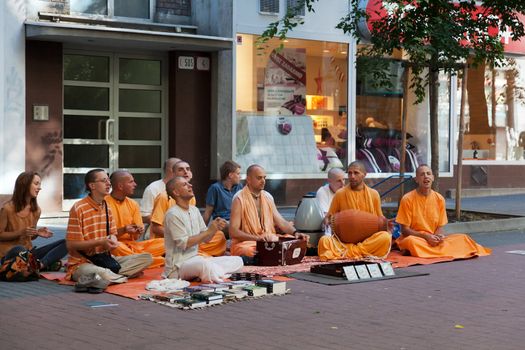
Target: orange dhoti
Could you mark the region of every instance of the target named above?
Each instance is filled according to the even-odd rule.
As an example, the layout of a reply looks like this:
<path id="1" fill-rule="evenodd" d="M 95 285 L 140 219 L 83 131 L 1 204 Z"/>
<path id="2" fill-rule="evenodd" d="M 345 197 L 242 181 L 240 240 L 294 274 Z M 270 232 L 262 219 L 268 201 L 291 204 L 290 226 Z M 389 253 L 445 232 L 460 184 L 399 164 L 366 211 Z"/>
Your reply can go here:
<path id="1" fill-rule="evenodd" d="M 164 238 L 157 238 L 143 241 L 135 241 L 127 240 L 119 241 L 119 246 L 110 252 L 115 256 L 126 256 L 136 254 L 146 253 L 150 253 L 153 257 L 153 261 L 148 268 L 160 267 L 164 265 L 164 253 L 165 255 Z"/>
<path id="2" fill-rule="evenodd" d="M 243 256 L 252 257 L 255 255 L 257 242 L 255 241 L 242 241 L 232 240 L 232 243 L 230 249 L 231 255 L 236 256 Z"/>
<path id="3" fill-rule="evenodd" d="M 223 256 L 225 252 L 227 247 L 225 235 L 222 231 L 217 231 L 212 237 L 209 242 L 199 244 L 198 254 L 202 256 L 215 256 L 213 257 Z"/>
<path id="4" fill-rule="evenodd" d="M 452 234 L 445 237 L 442 243 L 434 247 L 430 246 L 424 238 L 413 236 L 401 237 L 396 241 L 400 249 L 409 251 L 411 256 L 424 258 L 445 257 L 451 257 L 456 259 L 473 258 L 471 257 L 491 255 L 492 250 L 478 244 L 469 236 L 465 234 Z"/>
<path id="5" fill-rule="evenodd" d="M 384 258 L 390 251 L 392 235 L 386 231 L 380 231 L 375 233 L 361 242 L 356 244 L 340 242 L 337 237 L 331 236 L 324 236 L 319 240 L 318 247 L 318 254 L 321 261 L 344 259 L 358 259 L 368 257 L 373 257 Z"/>

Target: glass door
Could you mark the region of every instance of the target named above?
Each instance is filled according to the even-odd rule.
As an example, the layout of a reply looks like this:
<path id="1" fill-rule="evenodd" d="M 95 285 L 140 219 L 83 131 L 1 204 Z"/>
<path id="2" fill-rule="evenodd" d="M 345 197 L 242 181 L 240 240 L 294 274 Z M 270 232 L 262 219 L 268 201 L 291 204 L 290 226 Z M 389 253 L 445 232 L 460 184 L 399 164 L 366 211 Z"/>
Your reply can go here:
<path id="1" fill-rule="evenodd" d="M 75 201 L 85 196 L 84 174 L 92 168 L 102 168 L 110 173 L 117 169 L 128 169 L 134 176 L 138 185 L 134 196 L 140 198 L 145 187 L 149 183 L 161 177 L 166 138 L 164 131 L 166 104 L 163 60 L 159 58 L 140 58 L 114 54 L 90 54 L 75 52 L 67 52 L 64 56 L 64 162 L 63 209 L 68 210 Z"/>

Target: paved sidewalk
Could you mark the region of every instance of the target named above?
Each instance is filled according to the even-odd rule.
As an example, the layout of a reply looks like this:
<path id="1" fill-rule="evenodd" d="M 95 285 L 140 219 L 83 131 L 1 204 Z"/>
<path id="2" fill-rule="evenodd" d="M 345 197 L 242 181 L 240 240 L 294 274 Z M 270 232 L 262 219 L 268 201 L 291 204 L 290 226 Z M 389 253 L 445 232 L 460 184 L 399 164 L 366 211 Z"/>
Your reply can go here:
<path id="1" fill-rule="evenodd" d="M 522 230 L 493 235 L 475 235 L 477 240 L 495 247 L 493 256 L 428 266 L 410 267 L 411 270 L 429 272 L 429 276 L 348 285 L 328 286 L 296 280 L 287 283 L 293 292 L 289 295 L 223 305 L 203 310 L 182 311 L 144 301 L 136 301 L 108 294 L 94 295 L 73 293 L 72 288 L 45 281 L 25 283 L 0 283 L 0 349 L 146 349 L 150 350 L 171 348 L 184 349 L 414 349 L 522 349 L 525 308 L 523 301 L 525 256 L 509 254 L 505 250 L 525 249 L 525 235 Z M 118 304 L 114 307 L 94 308 L 85 305 L 90 301 L 101 301 Z"/>

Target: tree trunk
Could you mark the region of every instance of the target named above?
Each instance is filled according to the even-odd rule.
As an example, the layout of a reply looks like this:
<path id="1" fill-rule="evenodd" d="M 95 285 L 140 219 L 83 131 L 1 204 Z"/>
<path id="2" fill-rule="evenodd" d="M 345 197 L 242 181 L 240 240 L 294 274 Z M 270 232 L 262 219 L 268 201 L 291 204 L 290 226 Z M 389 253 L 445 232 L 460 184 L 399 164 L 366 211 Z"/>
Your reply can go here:
<path id="1" fill-rule="evenodd" d="M 430 134 L 431 156 L 431 168 L 435 177 L 434 186 L 434 190 L 439 191 L 439 135 L 438 131 L 439 127 L 438 118 L 439 86 L 439 70 L 430 68 L 429 77 L 429 103 L 430 125 Z"/>

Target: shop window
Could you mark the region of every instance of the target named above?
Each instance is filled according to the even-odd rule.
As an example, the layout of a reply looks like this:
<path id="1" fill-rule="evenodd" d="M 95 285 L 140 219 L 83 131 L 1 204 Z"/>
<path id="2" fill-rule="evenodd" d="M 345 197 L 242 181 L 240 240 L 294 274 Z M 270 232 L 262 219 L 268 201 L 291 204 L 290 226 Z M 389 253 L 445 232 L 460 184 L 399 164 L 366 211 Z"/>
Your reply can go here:
<path id="1" fill-rule="evenodd" d="M 279 174 L 320 174 L 334 167 L 344 168 L 347 163 L 347 98 L 348 44 L 308 40 L 288 39 L 284 44 L 284 48 L 279 49 L 281 42 L 273 39 L 262 49 L 255 44 L 256 36 L 238 34 L 242 39 L 237 47 L 236 82 L 236 159 L 244 168 L 251 164 L 256 163 L 265 167 L 268 173 Z"/>
<path id="2" fill-rule="evenodd" d="M 72 14 L 82 14 L 115 17 L 122 17 L 140 19 L 151 19 L 151 0 L 70 0 L 70 10 Z"/>
<path id="3" fill-rule="evenodd" d="M 405 92 L 403 83 L 404 67 L 400 53 L 391 58 L 375 62 L 374 66 L 380 65 L 383 75 L 381 80 L 373 72 L 371 63 L 365 56 L 357 60 L 356 105 L 356 159 L 361 160 L 369 173 L 396 173 L 400 171 L 400 162 L 403 151 L 405 155 L 405 171 L 413 173 L 419 164 L 428 163 L 429 143 L 429 120 L 428 99 L 419 104 L 414 104 L 416 98 L 412 91 Z M 407 148 L 402 150 L 401 124 L 404 97 L 407 99 Z M 449 123 L 445 120 L 443 140 L 440 140 L 440 146 L 448 150 Z M 443 167 L 447 170 L 449 152 L 444 152 L 445 159 Z M 445 108 L 444 117 L 449 118 L 448 112 L 449 108 Z M 448 98 L 441 102 L 448 106 Z M 449 93 L 444 93 L 445 98 Z"/>
<path id="4" fill-rule="evenodd" d="M 524 159 L 525 138 L 525 59 L 519 58 L 510 58 L 507 65 L 497 68 L 482 65 L 477 67 L 470 67 L 468 71 L 466 104 L 465 105 L 465 132 L 463 146 L 463 159 L 478 161 L 488 160 L 509 161 L 518 161 Z M 458 97 L 461 91 L 461 81 L 458 80 Z M 458 111 L 460 98 L 458 98 Z"/>

